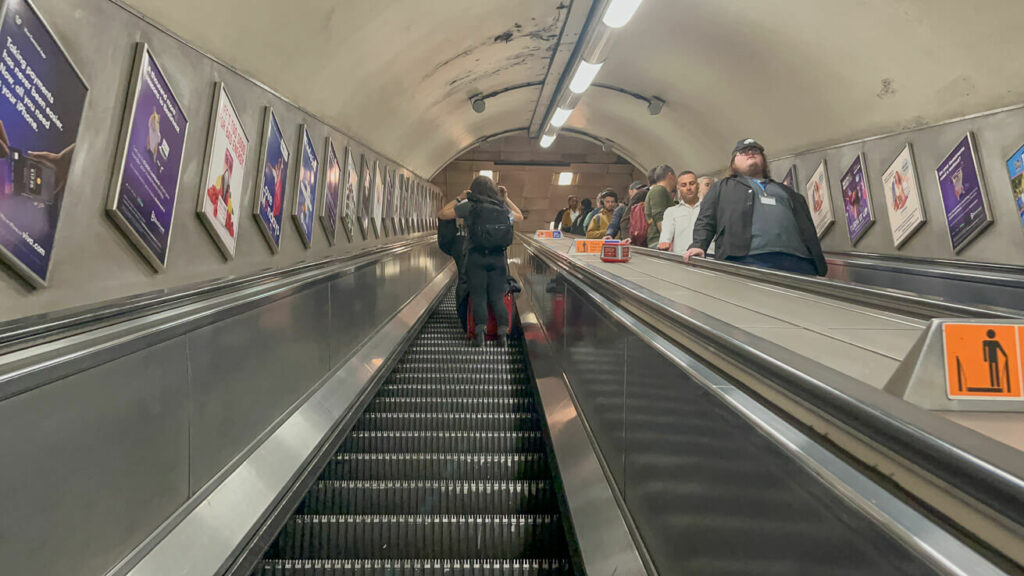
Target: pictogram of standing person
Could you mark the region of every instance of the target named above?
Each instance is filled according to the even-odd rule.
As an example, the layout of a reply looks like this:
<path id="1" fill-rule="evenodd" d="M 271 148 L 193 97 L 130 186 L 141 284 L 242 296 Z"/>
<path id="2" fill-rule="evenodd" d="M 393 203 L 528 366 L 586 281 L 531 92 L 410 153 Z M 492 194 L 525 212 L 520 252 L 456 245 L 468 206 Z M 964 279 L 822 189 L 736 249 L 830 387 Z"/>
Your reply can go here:
<path id="1" fill-rule="evenodd" d="M 990 383 L 991 388 L 1003 391 L 1005 382 L 1006 391 L 1009 392 L 1008 388 L 1010 384 L 1008 357 L 1000 342 L 995 337 L 996 335 L 994 330 L 988 330 L 986 334 L 988 339 L 982 342 L 984 361 L 988 363 Z M 1000 364 L 1000 355 L 1002 358 L 1002 364 Z"/>

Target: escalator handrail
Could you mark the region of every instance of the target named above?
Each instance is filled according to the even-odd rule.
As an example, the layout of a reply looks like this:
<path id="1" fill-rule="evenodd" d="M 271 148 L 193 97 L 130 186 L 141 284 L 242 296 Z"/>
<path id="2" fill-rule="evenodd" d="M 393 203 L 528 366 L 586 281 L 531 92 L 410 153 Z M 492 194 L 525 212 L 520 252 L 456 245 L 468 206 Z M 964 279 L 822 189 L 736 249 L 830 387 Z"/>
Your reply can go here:
<path id="1" fill-rule="evenodd" d="M 302 263 L 287 268 L 263 270 L 242 276 L 220 278 L 176 288 L 132 295 L 94 304 L 21 318 L 0 323 L 0 355 L 22 348 L 162 310 L 181 306 L 219 294 L 271 283 L 313 270 L 335 267 L 366 258 L 385 258 L 434 240 L 430 233 L 402 241 L 373 247 L 361 252 Z"/>
<path id="2" fill-rule="evenodd" d="M 936 258 L 932 259 L 878 254 L 852 251 L 854 252 L 826 252 L 825 256 L 830 265 L 850 266 L 897 272 L 903 274 L 909 274 L 933 277 L 946 280 L 954 280 L 1005 286 L 1015 288 L 1024 288 L 1024 267 L 1012 265 Z"/>
<path id="3" fill-rule="evenodd" d="M 626 309 L 642 309 L 646 318 L 657 318 L 667 326 L 692 338 L 708 352 L 700 355 L 717 368 L 738 366 L 776 389 L 796 398 L 822 416 L 853 431 L 988 508 L 992 515 L 1010 520 L 1019 528 L 1024 528 L 1024 473 L 1014 473 L 992 462 L 1012 462 L 1012 460 L 995 457 L 979 458 L 929 429 L 928 420 L 938 427 L 941 418 L 827 367 L 802 357 L 807 362 L 799 369 L 775 358 L 792 354 L 778 345 L 751 335 L 747 342 L 735 337 L 736 330 L 714 330 L 708 324 L 724 324 L 697 310 L 690 309 L 685 314 L 661 301 L 648 290 L 623 290 L 622 286 L 600 272 L 525 235 L 519 235 L 527 249 L 557 270 L 569 275 Z M 1016 451 L 993 440 L 986 446 L 992 454 L 1014 456 Z M 827 375 L 829 384 L 823 378 L 814 376 L 815 372 Z M 666 334 L 665 326 L 653 327 Z M 678 342 L 681 346 L 690 347 L 687 343 Z"/>

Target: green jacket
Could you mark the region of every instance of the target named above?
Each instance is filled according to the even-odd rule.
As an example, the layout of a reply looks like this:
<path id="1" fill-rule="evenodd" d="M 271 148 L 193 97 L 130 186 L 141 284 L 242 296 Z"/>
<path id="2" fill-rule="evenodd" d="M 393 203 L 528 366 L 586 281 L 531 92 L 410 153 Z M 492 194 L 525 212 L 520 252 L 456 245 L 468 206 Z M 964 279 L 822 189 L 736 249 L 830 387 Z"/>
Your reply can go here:
<path id="1" fill-rule="evenodd" d="M 648 222 L 648 247 L 656 248 L 660 237 L 660 231 L 657 225 L 662 222 L 664 215 L 666 209 L 677 204 L 671 193 L 663 185 L 655 185 L 650 188 L 645 203 L 645 212 Z"/>

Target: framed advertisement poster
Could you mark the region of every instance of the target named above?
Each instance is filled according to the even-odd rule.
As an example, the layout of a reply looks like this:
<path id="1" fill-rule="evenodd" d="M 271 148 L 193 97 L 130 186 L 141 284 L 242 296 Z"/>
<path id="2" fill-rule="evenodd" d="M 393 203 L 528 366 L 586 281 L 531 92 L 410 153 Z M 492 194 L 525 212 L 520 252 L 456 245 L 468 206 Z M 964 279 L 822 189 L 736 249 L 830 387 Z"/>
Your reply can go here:
<path id="1" fill-rule="evenodd" d="M 372 225 L 371 221 L 373 206 L 372 192 L 373 188 L 372 175 L 369 162 L 364 154 L 361 158 L 361 172 L 359 202 L 361 232 L 364 240 L 368 239 L 371 234 L 371 229 Z"/>
<path id="2" fill-rule="evenodd" d="M 237 210 L 244 179 L 249 141 L 233 104 L 223 84 L 219 82 L 215 85 L 214 103 L 207 143 L 207 149 L 197 209 L 199 217 L 227 260 L 233 259 L 236 251 L 238 228 Z"/>
<path id="3" fill-rule="evenodd" d="M 383 171 L 385 180 L 382 222 L 382 228 L 386 235 L 394 235 L 393 218 L 393 201 L 395 190 L 395 170 L 384 166 Z"/>
<path id="4" fill-rule="evenodd" d="M 123 121 L 114 174 L 106 208 L 109 215 L 150 264 L 158 271 L 163 271 L 166 267 L 188 123 L 187 117 L 163 73 L 146 44 L 140 42 L 137 47 L 130 92 Z"/>
<path id="5" fill-rule="evenodd" d="M 265 113 L 264 130 L 264 141 L 258 166 L 260 173 L 256 188 L 256 197 L 254 202 L 253 213 L 272 251 L 277 254 L 281 245 L 281 235 L 284 217 L 284 209 L 290 154 L 281 129 L 272 108 L 268 106 Z"/>
<path id="6" fill-rule="evenodd" d="M 0 258 L 35 288 L 46 287 L 49 281 L 54 246 L 83 111 L 89 90 L 88 85 L 41 16 L 27 0 L 6 0 L 0 20 L 0 34 L 4 39 L 0 79 L 0 130 L 5 136 L 6 154 L 0 161 Z"/>
<path id="7" fill-rule="evenodd" d="M 969 131 L 940 163 L 936 169 L 936 175 L 939 185 L 952 248 L 955 254 L 959 252 L 993 222 L 985 191 L 983 178 L 977 154 L 973 133 Z"/>
<path id="8" fill-rule="evenodd" d="M 908 143 L 883 174 L 882 178 L 884 202 L 887 210 L 894 246 L 899 249 L 926 221 L 911 145 Z"/>
<path id="9" fill-rule="evenodd" d="M 863 155 L 861 154 L 855 158 L 840 180 L 844 207 L 851 244 L 855 246 L 875 221 L 870 196 Z"/>
<path id="10" fill-rule="evenodd" d="M 385 186 L 379 159 L 374 161 L 373 184 L 373 204 L 372 219 L 374 234 L 378 238 L 384 235 L 383 226 L 383 203 Z"/>
<path id="11" fill-rule="evenodd" d="M 1024 146 L 1022 146 L 1008 159 L 1006 163 L 1018 219 L 1024 226 Z"/>
<path id="12" fill-rule="evenodd" d="M 793 164 L 788 170 L 783 178 L 781 183 L 792 190 L 797 190 L 796 164 Z"/>
<path id="13" fill-rule="evenodd" d="M 320 210 L 320 219 L 329 243 L 332 247 L 337 241 L 337 227 L 339 218 L 340 196 L 342 180 L 341 167 L 332 139 L 327 137 L 325 145 L 325 153 L 326 167 L 324 177 L 324 184 L 322 192 L 322 206 Z"/>
<path id="14" fill-rule="evenodd" d="M 805 186 L 806 195 L 814 224 L 819 238 L 823 237 L 834 222 L 834 218 L 826 163 L 823 159 Z"/>
<path id="15" fill-rule="evenodd" d="M 292 216 L 302 239 L 304 245 L 308 250 L 312 245 L 317 203 L 318 184 L 320 165 L 316 150 L 305 124 L 300 126 L 300 139 L 299 143 L 300 159 L 296 176 L 296 193 L 292 212 Z"/>
<path id="16" fill-rule="evenodd" d="M 342 224 L 349 242 L 353 242 L 359 228 L 357 221 L 359 217 L 359 174 L 352 154 L 351 147 L 346 147 L 344 185 L 342 193 L 341 214 Z"/>

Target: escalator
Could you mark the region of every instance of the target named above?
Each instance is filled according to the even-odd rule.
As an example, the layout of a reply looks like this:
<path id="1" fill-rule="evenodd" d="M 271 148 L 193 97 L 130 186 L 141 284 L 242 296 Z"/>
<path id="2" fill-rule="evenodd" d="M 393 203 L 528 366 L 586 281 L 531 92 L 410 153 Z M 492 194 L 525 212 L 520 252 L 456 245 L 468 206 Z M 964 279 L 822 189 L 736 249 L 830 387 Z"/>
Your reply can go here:
<path id="1" fill-rule="evenodd" d="M 554 487 L 539 414 L 521 340 L 510 337 L 509 348 L 469 348 L 457 318 L 454 294 L 450 292 L 441 302 L 367 408 L 257 566 L 253 576 L 472 576 L 546 576 L 572 574 L 568 542 Z"/>

